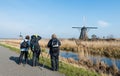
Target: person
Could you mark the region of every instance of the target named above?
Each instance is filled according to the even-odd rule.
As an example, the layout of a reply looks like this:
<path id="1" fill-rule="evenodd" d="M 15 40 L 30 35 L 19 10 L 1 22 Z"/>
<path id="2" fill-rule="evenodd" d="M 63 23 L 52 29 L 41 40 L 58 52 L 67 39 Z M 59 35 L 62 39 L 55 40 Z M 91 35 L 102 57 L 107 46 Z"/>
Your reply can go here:
<path id="1" fill-rule="evenodd" d="M 19 64 L 21 64 L 23 60 L 23 55 L 25 59 L 25 65 L 27 63 L 28 59 L 28 52 L 30 44 L 29 40 L 30 38 L 28 34 L 25 38 L 25 39 L 22 40 L 20 44 L 20 52 L 21 50 L 19 58 Z"/>
<path id="2" fill-rule="evenodd" d="M 47 45 L 47 47 L 51 50 L 49 52 L 51 60 L 51 66 L 53 71 L 58 71 L 59 67 L 59 48 L 61 44 L 61 43 L 58 39 L 55 34 L 52 34 L 51 38 Z"/>
<path id="3" fill-rule="evenodd" d="M 32 61 L 32 66 L 36 66 L 37 65 L 39 60 L 39 56 L 41 52 L 41 49 L 39 44 L 39 40 L 41 40 L 41 37 L 38 35 L 33 35 L 31 36 L 30 45 L 31 51 L 33 52 Z"/>

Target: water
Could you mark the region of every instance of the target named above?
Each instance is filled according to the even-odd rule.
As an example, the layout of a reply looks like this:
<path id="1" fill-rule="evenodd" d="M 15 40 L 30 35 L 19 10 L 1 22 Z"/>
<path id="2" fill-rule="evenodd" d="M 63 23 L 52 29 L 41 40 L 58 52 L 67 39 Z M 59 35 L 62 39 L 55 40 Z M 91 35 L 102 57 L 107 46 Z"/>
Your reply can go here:
<path id="1" fill-rule="evenodd" d="M 100 59 L 98 60 L 103 61 L 110 66 L 112 66 L 114 62 L 115 65 L 116 63 L 116 65 L 120 70 L 120 59 L 113 59 L 105 57 L 98 56 L 94 56 L 91 55 L 87 56 L 87 57 L 95 63 L 96 61 L 96 60 Z M 79 60 L 78 54 L 76 53 L 64 51 L 60 51 L 60 56 L 66 58 L 73 58 L 75 60 Z M 48 51 L 47 50 L 47 52 L 48 52 Z"/>
<path id="2" fill-rule="evenodd" d="M 113 63 L 117 65 L 116 66 L 120 69 L 120 59 L 113 59 L 105 57 L 95 56 L 88 56 L 88 58 L 94 62 L 99 59 L 101 61 L 103 61 L 110 66 L 114 65 L 113 64 Z M 60 54 L 61 57 L 68 58 L 72 58 L 76 60 L 79 60 L 78 55 L 78 54 L 71 52 L 61 51 Z"/>
<path id="3" fill-rule="evenodd" d="M 60 54 L 61 57 L 68 58 L 72 58 L 76 60 L 79 60 L 78 55 L 78 54 L 71 52 L 69 52 L 61 51 Z"/>

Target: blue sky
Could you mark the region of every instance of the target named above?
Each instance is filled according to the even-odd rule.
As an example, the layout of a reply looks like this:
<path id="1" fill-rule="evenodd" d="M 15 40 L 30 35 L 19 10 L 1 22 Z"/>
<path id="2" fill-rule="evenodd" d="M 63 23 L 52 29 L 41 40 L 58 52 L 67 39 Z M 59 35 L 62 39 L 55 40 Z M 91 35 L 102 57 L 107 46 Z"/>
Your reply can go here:
<path id="1" fill-rule="evenodd" d="M 93 34 L 98 35 L 96 36 L 101 37 L 105 36 L 106 37 L 112 35 L 117 38 L 120 38 L 120 31 L 119 33 L 120 27 L 120 0 L 0 0 L 0 37 L 4 37 L 11 38 L 18 37 L 18 36 L 20 33 L 21 32 L 23 36 L 27 35 L 27 34 L 31 35 L 34 34 L 38 34 L 42 36 L 44 38 L 50 38 L 51 34 L 55 33 L 57 34 L 59 38 L 78 38 L 79 36 L 79 31 L 76 29 L 71 28 L 77 26 L 81 28 L 84 24 L 89 27 L 89 26 L 98 27 L 98 29 L 88 30 L 89 38 Z M 83 21 L 83 17 L 85 17 L 85 22 Z"/>

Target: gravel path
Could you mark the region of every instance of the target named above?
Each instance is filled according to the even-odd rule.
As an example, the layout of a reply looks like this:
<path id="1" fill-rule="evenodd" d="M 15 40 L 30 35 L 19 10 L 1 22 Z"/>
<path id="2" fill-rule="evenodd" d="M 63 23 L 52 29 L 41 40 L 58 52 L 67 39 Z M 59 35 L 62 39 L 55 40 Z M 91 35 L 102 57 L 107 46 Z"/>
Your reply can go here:
<path id="1" fill-rule="evenodd" d="M 42 70 L 37 66 L 38 67 L 33 67 L 27 64 L 24 66 L 22 64 L 20 65 L 17 64 L 18 58 L 19 55 L 14 52 L 13 52 L 8 49 L 1 46 L 0 47 L 0 76 L 65 76 L 65 75 L 55 71 L 51 71 L 50 69 L 43 68 Z"/>

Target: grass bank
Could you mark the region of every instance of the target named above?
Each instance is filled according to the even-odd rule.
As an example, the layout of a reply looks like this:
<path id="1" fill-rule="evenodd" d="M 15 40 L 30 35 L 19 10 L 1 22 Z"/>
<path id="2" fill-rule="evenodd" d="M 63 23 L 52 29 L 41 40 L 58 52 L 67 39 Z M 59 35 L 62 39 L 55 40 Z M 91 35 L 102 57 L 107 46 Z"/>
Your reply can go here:
<path id="1" fill-rule="evenodd" d="M 94 72 L 83 69 L 75 67 L 69 64 L 67 64 L 63 62 L 60 61 L 59 66 L 59 72 L 66 74 L 64 75 L 67 76 L 100 76 L 100 75 Z M 50 68 L 51 67 L 50 64 L 50 59 L 49 58 L 41 57 L 40 58 L 40 63 L 43 64 L 45 60 L 45 66 Z M 2 46 L 8 48 L 12 51 L 17 52 L 15 53 L 20 53 L 19 49 L 6 44 L 0 44 L 0 46 Z"/>

